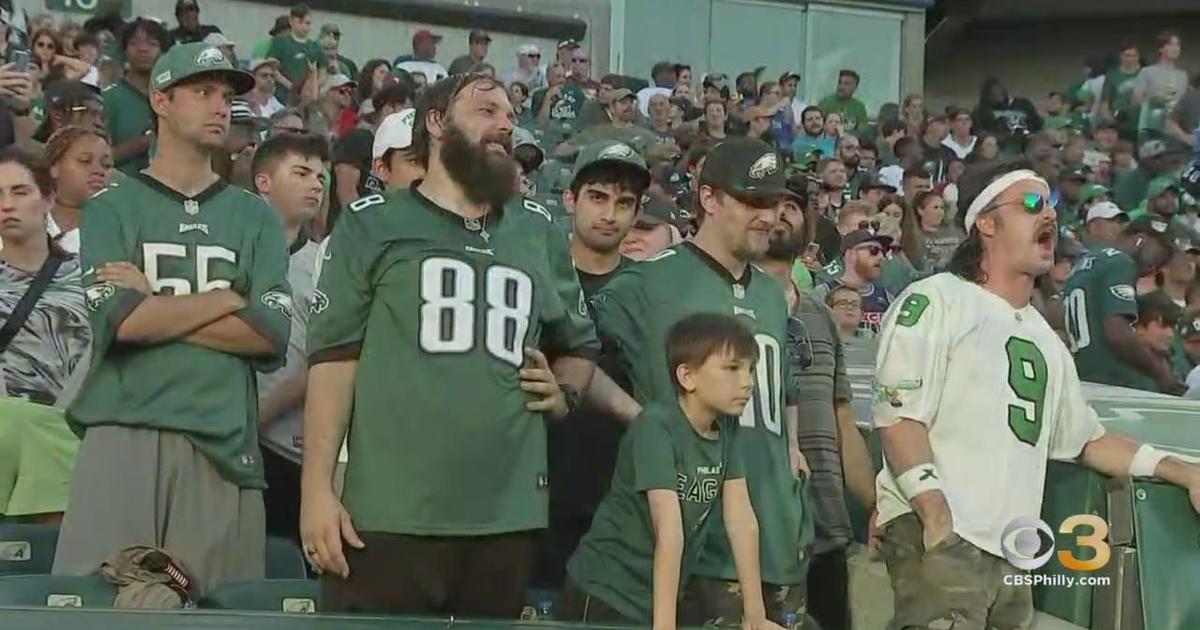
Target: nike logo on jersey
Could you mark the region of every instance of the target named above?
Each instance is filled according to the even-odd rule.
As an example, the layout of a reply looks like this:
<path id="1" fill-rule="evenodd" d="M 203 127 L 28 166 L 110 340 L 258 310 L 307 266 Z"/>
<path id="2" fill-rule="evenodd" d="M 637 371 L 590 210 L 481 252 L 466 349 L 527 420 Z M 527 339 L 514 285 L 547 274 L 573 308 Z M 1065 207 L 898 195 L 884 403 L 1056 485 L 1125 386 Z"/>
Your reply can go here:
<path id="1" fill-rule="evenodd" d="M 209 234 L 209 225 L 202 223 L 179 223 L 179 234 L 182 234 L 193 231 L 199 231 L 207 235 Z"/>
<path id="2" fill-rule="evenodd" d="M 488 249 L 476 248 L 468 245 L 464 247 L 465 251 L 471 253 L 475 253 L 490 256 L 494 256 L 494 250 L 489 248 Z"/>
<path id="3" fill-rule="evenodd" d="M 740 315 L 744 315 L 756 320 L 756 314 L 754 310 L 735 306 L 734 305 L 733 310 L 735 316 Z"/>

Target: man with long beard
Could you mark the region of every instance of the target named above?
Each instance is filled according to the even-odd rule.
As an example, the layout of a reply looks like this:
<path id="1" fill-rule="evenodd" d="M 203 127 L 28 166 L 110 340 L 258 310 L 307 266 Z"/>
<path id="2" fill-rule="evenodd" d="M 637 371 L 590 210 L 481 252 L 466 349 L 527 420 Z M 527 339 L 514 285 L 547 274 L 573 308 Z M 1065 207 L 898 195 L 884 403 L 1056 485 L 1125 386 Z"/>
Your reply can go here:
<path id="1" fill-rule="evenodd" d="M 321 251 L 307 343 L 310 362 L 302 477 L 301 530 L 305 553 L 322 573 L 323 596 L 328 610 L 516 618 L 532 571 L 534 531 L 547 526 L 548 485 L 544 420 L 566 416 L 591 378 L 598 346 L 564 238 L 543 207 L 514 197 L 516 169 L 512 154 L 513 111 L 501 83 L 480 74 L 447 79 L 429 87 L 417 109 L 414 150 L 427 175 L 411 188 L 352 202 Z M 348 466 L 341 502 L 331 480 L 339 447 L 352 420 Z"/>

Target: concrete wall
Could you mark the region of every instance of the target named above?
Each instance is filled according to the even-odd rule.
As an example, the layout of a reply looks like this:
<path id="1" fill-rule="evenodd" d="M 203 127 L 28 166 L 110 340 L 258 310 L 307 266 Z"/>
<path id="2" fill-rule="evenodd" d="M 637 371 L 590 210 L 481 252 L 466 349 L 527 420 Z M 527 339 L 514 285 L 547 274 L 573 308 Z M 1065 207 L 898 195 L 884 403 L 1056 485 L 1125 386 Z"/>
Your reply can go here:
<path id="1" fill-rule="evenodd" d="M 977 101 L 979 88 L 984 77 L 994 75 L 1006 82 L 1014 94 L 1026 96 L 1038 103 L 1048 92 L 1065 88 L 1081 74 L 1083 60 L 1090 56 L 1115 55 L 1118 42 L 1127 37 L 1133 37 L 1141 43 L 1143 59 L 1156 59 L 1153 40 L 1156 33 L 1169 27 L 1183 33 L 1184 42 L 1181 66 L 1192 71 L 1200 71 L 1200 40 L 1188 35 L 1200 33 L 1200 15 L 1183 15 L 1091 20 L 1083 19 L 980 23 L 972 24 L 956 34 L 947 45 L 926 59 L 925 90 L 927 101 L 936 107 L 951 103 L 971 106 Z"/>

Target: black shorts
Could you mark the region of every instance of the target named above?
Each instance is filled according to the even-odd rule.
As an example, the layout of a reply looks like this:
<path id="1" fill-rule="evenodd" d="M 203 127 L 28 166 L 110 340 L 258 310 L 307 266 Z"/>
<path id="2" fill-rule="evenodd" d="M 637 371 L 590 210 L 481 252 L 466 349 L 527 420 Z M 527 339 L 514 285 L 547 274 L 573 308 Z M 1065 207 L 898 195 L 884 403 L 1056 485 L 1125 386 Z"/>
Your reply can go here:
<path id="1" fill-rule="evenodd" d="M 436 537 L 374 532 L 359 532 L 365 548 L 360 550 L 347 545 L 343 547 L 350 570 L 348 580 L 327 574 L 321 577 L 322 604 L 325 611 L 504 618 L 518 619 L 523 608 L 533 565 L 534 531 L 525 531 L 486 536 Z"/>
<path id="2" fill-rule="evenodd" d="M 564 580 L 564 585 L 558 608 L 555 616 L 556 620 L 572 622 L 610 624 L 638 624 L 635 620 L 630 619 L 597 598 L 588 594 L 568 577 Z"/>

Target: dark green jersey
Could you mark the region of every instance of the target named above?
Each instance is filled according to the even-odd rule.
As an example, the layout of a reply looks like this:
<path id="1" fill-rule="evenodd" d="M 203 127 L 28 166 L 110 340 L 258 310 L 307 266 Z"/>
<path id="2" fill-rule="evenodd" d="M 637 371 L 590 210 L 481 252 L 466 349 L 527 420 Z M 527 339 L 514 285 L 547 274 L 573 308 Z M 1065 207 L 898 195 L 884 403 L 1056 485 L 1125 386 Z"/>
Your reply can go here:
<path id="1" fill-rule="evenodd" d="M 107 131 L 111 141 L 114 146 L 142 137 L 151 129 L 152 112 L 147 96 L 128 83 L 125 79 L 121 80 L 104 90 L 102 94 L 106 116 Z M 131 175 L 136 173 L 148 166 L 148 151 L 115 164 L 117 168 Z"/>
<path id="2" fill-rule="evenodd" d="M 1077 263 L 1065 287 L 1064 306 L 1067 332 L 1079 375 L 1081 380 L 1133 388 L 1157 390 L 1152 377 L 1122 360 L 1108 344 L 1105 334 L 1105 320 L 1112 316 L 1124 316 L 1132 323 L 1137 320 L 1136 283 L 1138 275 L 1136 264 L 1128 254 L 1114 248 L 1098 248 L 1084 254 Z"/>
<path id="3" fill-rule="evenodd" d="M 553 228 L 548 210 L 519 198 L 481 220 L 467 220 L 434 204 L 413 188 L 362 198 L 349 206 L 322 249 L 306 345 L 311 363 L 355 358 L 358 362 L 343 501 L 360 529 L 417 535 L 482 535 L 541 528 L 547 526 L 547 474 L 544 416 L 525 409 L 530 397 L 518 388 L 525 347 L 541 347 L 549 356 L 596 356 L 598 346 L 562 232 Z"/>
<path id="4" fill-rule="evenodd" d="M 573 581 L 588 594 L 598 598 L 631 620 L 648 623 L 652 620 L 655 535 L 647 493 L 656 489 L 675 490 L 680 503 L 684 548 L 679 584 L 685 584 L 705 534 L 725 536 L 724 532 L 709 529 L 710 516 L 721 512 L 721 491 L 724 480 L 744 477 L 740 456 L 734 445 L 737 439 L 736 422 L 732 417 L 721 420 L 716 438 L 700 436 L 683 413 L 676 400 L 649 405 L 641 414 L 621 442 L 610 490 L 598 507 L 589 530 L 568 562 L 567 571 Z"/>
<path id="5" fill-rule="evenodd" d="M 265 487 L 257 443 L 257 393 L 254 368 L 268 372 L 282 365 L 290 331 L 291 295 L 286 279 L 288 256 L 282 229 L 274 212 L 259 196 L 220 181 L 194 198 L 187 198 L 143 173 L 107 187 L 86 203 L 80 228 L 84 288 L 93 334 L 91 370 L 67 417 L 78 434 L 90 426 L 113 424 L 182 432 L 213 462 L 224 477 L 243 487 Z M 95 268 L 114 261 L 130 261 L 143 270 L 155 295 L 178 296 L 230 288 L 244 297 L 248 305 L 235 314 L 271 343 L 276 351 L 256 364 L 244 357 L 194 345 L 180 339 L 149 345 L 123 343 L 116 340 L 117 328 L 145 297 L 139 292 L 96 281 Z"/>
<path id="6" fill-rule="evenodd" d="M 804 579 L 805 567 L 800 558 L 801 534 L 807 508 L 801 497 L 800 485 L 790 470 L 782 384 L 786 381 L 787 307 L 781 284 L 757 268 L 749 266 L 742 278 L 734 279 L 726 269 L 689 241 L 664 251 L 616 276 L 592 301 L 593 315 L 606 352 L 623 370 L 638 401 L 662 400 L 675 394 L 664 352 L 667 330 L 683 316 L 704 312 L 741 316 L 754 330 L 760 354 L 755 371 L 755 393 L 739 422 L 742 434 L 739 440 L 752 500 L 760 525 L 760 546 L 763 580 L 778 584 L 797 584 Z M 724 536 L 713 535 L 700 561 L 697 573 L 731 580 L 737 577 Z"/>
<path id="7" fill-rule="evenodd" d="M 279 60 L 281 73 L 291 81 L 295 81 L 306 72 L 309 63 L 328 64 L 328 60 L 320 46 L 317 42 L 310 40 L 297 40 L 289 33 L 283 33 L 274 37 L 271 42 L 267 57 Z"/>

